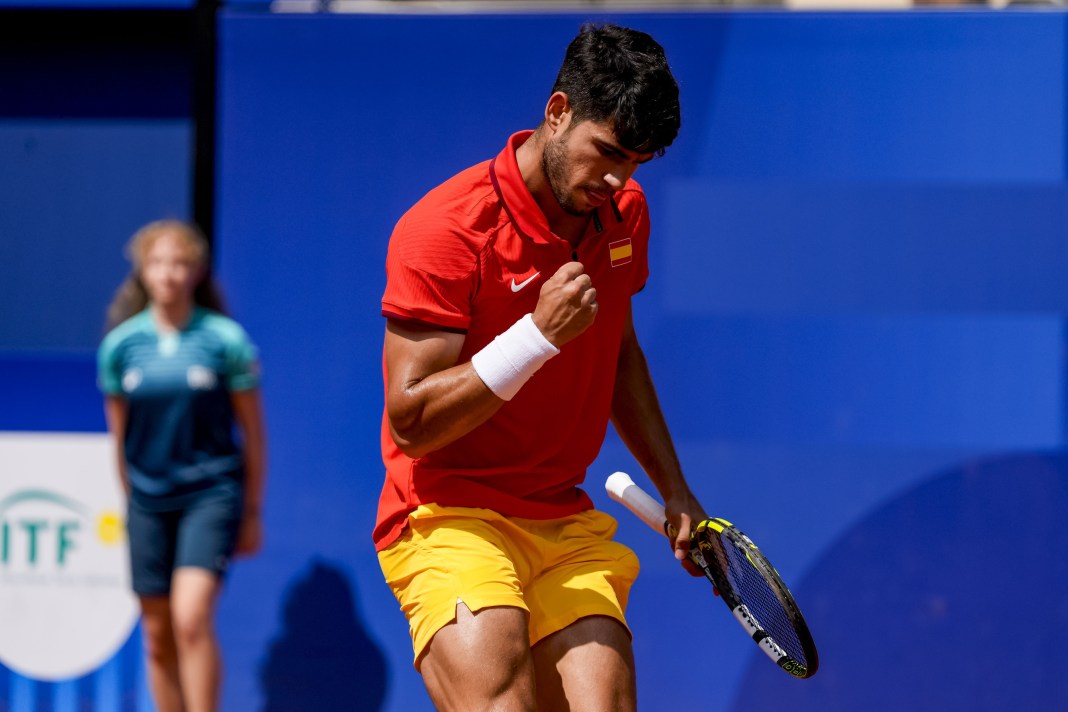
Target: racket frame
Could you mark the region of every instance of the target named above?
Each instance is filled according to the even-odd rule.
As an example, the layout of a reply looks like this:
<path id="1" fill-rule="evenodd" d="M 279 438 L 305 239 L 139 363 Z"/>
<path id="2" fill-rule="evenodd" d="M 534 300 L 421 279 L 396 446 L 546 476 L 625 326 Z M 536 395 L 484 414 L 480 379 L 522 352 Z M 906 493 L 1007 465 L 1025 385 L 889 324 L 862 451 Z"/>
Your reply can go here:
<path id="1" fill-rule="evenodd" d="M 725 519 L 711 518 L 698 523 L 691 533 L 690 559 L 697 565 L 713 585 L 737 621 L 763 652 L 782 669 L 794 677 L 807 678 L 815 674 L 818 667 L 818 656 L 808 628 L 793 597 L 774 568 L 749 538 Z M 770 635 L 744 603 L 739 600 L 725 573 L 713 557 L 705 557 L 714 547 L 707 534 L 709 529 L 743 552 L 747 558 L 768 585 L 789 617 L 808 661 L 807 665 L 789 655 Z M 667 520 L 664 507 L 638 486 L 626 473 L 616 472 L 607 479 L 605 487 L 610 497 L 630 510 L 654 530 L 665 534 L 673 541 L 678 531 Z"/>

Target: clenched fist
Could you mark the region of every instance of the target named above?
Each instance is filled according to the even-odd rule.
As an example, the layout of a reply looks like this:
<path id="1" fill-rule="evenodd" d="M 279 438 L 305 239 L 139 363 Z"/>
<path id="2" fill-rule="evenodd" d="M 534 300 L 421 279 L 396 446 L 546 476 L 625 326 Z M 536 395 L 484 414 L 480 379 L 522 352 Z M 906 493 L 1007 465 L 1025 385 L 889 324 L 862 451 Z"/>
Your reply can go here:
<path id="1" fill-rule="evenodd" d="M 597 314 L 596 290 L 580 262 L 567 262 L 542 285 L 537 305 L 533 313 L 533 321 L 548 341 L 558 348 L 577 337 L 592 324 Z"/>

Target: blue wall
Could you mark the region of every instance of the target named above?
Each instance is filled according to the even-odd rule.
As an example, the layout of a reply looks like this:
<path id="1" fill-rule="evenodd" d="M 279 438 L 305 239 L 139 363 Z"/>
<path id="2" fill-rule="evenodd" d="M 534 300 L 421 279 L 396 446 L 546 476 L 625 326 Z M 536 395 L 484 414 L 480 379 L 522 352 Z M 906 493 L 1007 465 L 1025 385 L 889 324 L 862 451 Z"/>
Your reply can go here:
<path id="1" fill-rule="evenodd" d="M 681 575 L 662 543 L 600 493 L 605 474 L 637 467 L 613 434 L 590 472 L 590 493 L 621 522 L 619 537 L 639 553 L 644 568 L 631 600 L 641 708 L 878 710 L 1046 708 L 1068 703 L 1068 687 L 1048 652 L 1068 633 L 1068 580 L 1060 515 L 1068 505 L 1068 460 L 1065 456 L 1065 315 L 1068 311 L 1065 113 L 1068 18 L 1060 12 L 732 13 L 601 15 L 649 31 L 664 44 L 683 90 L 684 125 L 676 145 L 637 174 L 650 198 L 654 235 L 649 286 L 635 301 L 636 319 L 684 465 L 709 511 L 737 522 L 759 542 L 794 589 L 821 649 L 821 672 L 799 682 L 770 667 L 700 583 Z M 227 658 L 226 709 L 430 710 L 412 667 L 406 625 L 378 570 L 369 536 L 382 477 L 377 441 L 381 406 L 381 297 L 386 240 L 401 212 L 440 180 L 498 151 L 510 132 L 536 124 L 565 47 L 585 15 L 417 16 L 287 16 L 228 10 L 221 16 L 217 260 L 233 309 L 262 348 L 271 450 L 266 552 L 236 568 L 221 605 L 220 627 Z M 1042 632 L 1028 633 L 1004 606 L 1007 582 L 1026 593 Z"/>
<path id="2" fill-rule="evenodd" d="M 993 545 L 992 519 L 1024 533 L 1049 558 L 1059 545 L 1053 518 L 1024 517 L 1029 496 L 1065 503 L 1063 444 L 1065 268 L 1065 17 L 1053 13 L 717 14 L 617 16 L 655 35 L 665 44 L 683 90 L 684 130 L 666 157 L 641 170 L 654 218 L 653 277 L 635 312 L 688 473 L 710 510 L 744 523 L 796 588 L 823 652 L 823 672 L 807 683 L 792 681 L 757 658 L 724 615 L 679 616 L 708 605 L 706 588 L 679 575 L 660 543 L 623 515 L 620 537 L 640 551 L 644 570 L 631 603 L 643 709 L 692 705 L 765 710 L 772 700 L 840 710 L 918 708 L 953 691 L 955 709 L 995 709 L 1017 692 L 1020 672 L 1042 681 L 1044 694 L 1068 700 L 1045 658 L 1010 631 L 1008 615 L 996 614 L 985 559 L 968 544 Z M 577 16 L 421 17 L 268 17 L 229 12 L 222 22 L 220 263 L 237 308 L 264 348 L 273 448 L 270 554 L 238 572 L 229 602 L 231 647 L 252 667 L 278 618 L 275 601 L 316 555 L 346 574 L 361 621 L 388 661 L 387 710 L 430 709 L 411 667 L 404 623 L 377 570 L 368 536 L 381 479 L 376 440 L 381 407 L 379 302 L 386 240 L 396 218 L 423 192 L 463 167 L 496 153 L 511 130 L 535 125 Z M 997 560 L 1027 578 L 1031 593 L 1061 611 L 1067 598 L 1064 572 Z M 603 475 L 633 463 L 613 435 L 589 477 L 597 503 L 620 514 L 599 492 Z M 881 672 L 908 650 L 907 675 L 858 674 L 867 658 Z M 925 555 L 922 534 L 928 530 L 962 549 Z M 232 704 L 256 697 L 255 684 L 233 678 L 227 691 Z M 678 669 L 705 661 L 700 688 L 678 684 Z M 984 651 L 965 665 L 941 654 L 957 644 Z"/>
<path id="3" fill-rule="evenodd" d="M 137 227 L 160 216 L 186 217 L 189 213 L 191 188 L 188 159 L 191 154 L 192 129 L 189 119 L 92 119 L 47 117 L 0 120 L 0 165 L 4 166 L 0 200 L 0 349 L 78 352 L 94 348 L 102 335 L 105 306 L 129 268 L 123 256 L 123 247 Z"/>

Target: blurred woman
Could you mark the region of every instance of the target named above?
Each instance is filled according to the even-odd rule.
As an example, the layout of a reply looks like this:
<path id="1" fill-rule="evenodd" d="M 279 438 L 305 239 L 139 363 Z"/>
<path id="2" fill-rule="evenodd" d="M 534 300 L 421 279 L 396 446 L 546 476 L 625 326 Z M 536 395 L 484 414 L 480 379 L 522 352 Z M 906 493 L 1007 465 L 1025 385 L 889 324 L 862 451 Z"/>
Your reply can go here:
<path id="1" fill-rule="evenodd" d="M 117 444 L 119 474 L 129 499 L 127 520 L 133 588 L 140 600 L 150 686 L 159 712 L 201 712 L 217 710 L 221 675 L 220 654 L 213 623 L 220 584 L 233 556 L 256 553 L 263 539 L 260 518 L 263 492 L 265 441 L 256 350 L 243 329 L 223 312 L 219 291 L 210 275 L 209 245 L 197 227 L 174 219 L 150 223 L 135 234 L 126 249 L 133 268 L 108 310 L 109 330 L 98 351 L 99 384 L 104 394 L 107 425 Z"/>

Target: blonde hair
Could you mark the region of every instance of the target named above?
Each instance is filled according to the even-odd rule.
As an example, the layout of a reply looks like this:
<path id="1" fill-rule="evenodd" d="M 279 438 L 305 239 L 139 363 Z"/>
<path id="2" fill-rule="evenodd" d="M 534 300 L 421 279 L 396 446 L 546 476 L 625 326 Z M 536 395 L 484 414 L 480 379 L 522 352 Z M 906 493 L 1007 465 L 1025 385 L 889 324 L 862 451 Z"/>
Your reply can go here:
<path id="1" fill-rule="evenodd" d="M 225 313 L 225 309 L 220 291 L 210 272 L 210 246 L 202 231 L 194 224 L 175 219 L 164 219 L 149 223 L 138 230 L 126 245 L 124 253 L 132 266 L 131 271 L 117 290 L 107 311 L 107 330 L 111 329 L 144 309 L 150 300 L 140 277 L 141 270 L 148 252 L 158 239 L 164 235 L 174 235 L 192 252 L 194 258 L 202 269 L 202 278 L 194 292 L 194 301 L 197 305 L 220 312 Z"/>

